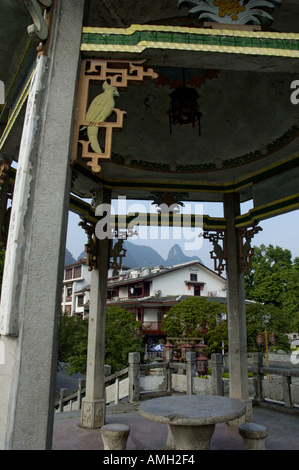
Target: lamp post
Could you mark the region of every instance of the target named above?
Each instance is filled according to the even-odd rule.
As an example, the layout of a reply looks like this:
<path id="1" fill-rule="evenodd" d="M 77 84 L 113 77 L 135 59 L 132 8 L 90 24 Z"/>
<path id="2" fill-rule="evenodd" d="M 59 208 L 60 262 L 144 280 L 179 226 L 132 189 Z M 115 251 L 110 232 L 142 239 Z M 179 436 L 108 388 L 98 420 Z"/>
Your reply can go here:
<path id="1" fill-rule="evenodd" d="M 268 339 L 270 343 L 270 344 L 274 345 L 275 343 L 275 336 L 273 332 L 269 334 L 266 328 L 265 331 L 261 333 L 259 333 L 256 339 L 258 346 L 262 346 L 265 338 L 266 350 L 266 357 L 267 367 L 269 367 L 269 359 L 268 344 Z M 270 380 L 270 376 L 271 375 L 267 374 L 267 380 Z"/>

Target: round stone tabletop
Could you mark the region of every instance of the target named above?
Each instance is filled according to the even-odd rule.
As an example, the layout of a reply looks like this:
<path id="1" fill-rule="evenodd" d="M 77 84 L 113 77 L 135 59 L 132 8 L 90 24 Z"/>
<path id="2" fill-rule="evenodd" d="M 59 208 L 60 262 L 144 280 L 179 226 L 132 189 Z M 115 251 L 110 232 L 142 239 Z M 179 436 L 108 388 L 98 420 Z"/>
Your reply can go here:
<path id="1" fill-rule="evenodd" d="M 172 425 L 198 426 L 209 425 L 230 421 L 238 418 L 242 416 L 246 413 L 246 406 L 242 401 L 225 397 L 215 396 L 187 395 L 182 396 L 173 396 L 165 397 L 149 400 L 141 404 L 139 408 L 139 413 L 143 418 L 165 424 Z"/>

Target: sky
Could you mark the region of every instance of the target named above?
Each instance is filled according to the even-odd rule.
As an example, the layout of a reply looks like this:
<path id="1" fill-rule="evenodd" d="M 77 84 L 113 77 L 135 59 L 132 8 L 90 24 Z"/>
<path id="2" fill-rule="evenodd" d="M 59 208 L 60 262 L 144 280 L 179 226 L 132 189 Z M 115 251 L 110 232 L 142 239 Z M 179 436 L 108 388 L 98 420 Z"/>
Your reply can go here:
<path id="1" fill-rule="evenodd" d="M 293 258 L 299 257 L 299 209 L 289 213 L 274 217 L 260 222 L 259 225 L 264 229 L 254 237 L 252 245 L 259 246 L 263 244 L 267 246 L 271 244 L 291 251 Z M 128 240 L 132 243 L 149 246 L 156 250 L 164 259 L 167 259 L 169 250 L 176 244 L 179 244 L 186 256 L 198 256 L 205 265 L 211 269 L 214 269 L 214 262 L 209 255 L 213 245 L 207 240 L 198 239 L 197 233 L 195 237 L 194 231 L 177 234 L 181 239 L 177 239 L 173 237 L 172 229 L 170 229 L 169 234 L 153 233 L 159 239 L 150 239 L 150 234 L 148 228 L 147 239 L 136 238 Z M 69 216 L 67 240 L 66 246 L 76 260 L 84 250 L 84 246 L 87 242 L 87 237 L 83 229 L 78 226 L 80 219 L 78 215 L 70 212 Z M 202 210 L 203 214 L 207 214 L 213 217 L 223 217 L 223 205 L 220 203 L 203 203 Z M 247 213 L 252 207 L 252 202 L 241 204 L 241 213 Z M 147 202 L 146 210 L 155 210 L 151 204 Z M 186 235 L 192 238 L 190 240 L 186 239 Z M 139 202 L 144 204 L 144 200 Z M 166 239 L 162 239 L 163 235 Z"/>

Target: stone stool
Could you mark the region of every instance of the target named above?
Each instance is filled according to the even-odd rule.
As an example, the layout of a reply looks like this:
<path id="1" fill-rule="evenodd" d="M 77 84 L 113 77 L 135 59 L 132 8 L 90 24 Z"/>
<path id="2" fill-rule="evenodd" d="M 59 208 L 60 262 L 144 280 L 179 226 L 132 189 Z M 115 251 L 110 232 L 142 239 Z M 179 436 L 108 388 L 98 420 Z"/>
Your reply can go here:
<path id="1" fill-rule="evenodd" d="M 104 450 L 126 450 L 126 446 L 128 437 L 130 432 L 130 428 L 126 425 L 122 424 L 106 424 L 101 429 L 101 433 L 104 445 Z"/>
<path id="2" fill-rule="evenodd" d="M 239 428 L 239 434 L 243 437 L 244 443 L 244 450 L 265 450 L 265 440 L 268 435 L 268 431 L 264 426 L 257 424 L 248 422 L 240 425 Z"/>

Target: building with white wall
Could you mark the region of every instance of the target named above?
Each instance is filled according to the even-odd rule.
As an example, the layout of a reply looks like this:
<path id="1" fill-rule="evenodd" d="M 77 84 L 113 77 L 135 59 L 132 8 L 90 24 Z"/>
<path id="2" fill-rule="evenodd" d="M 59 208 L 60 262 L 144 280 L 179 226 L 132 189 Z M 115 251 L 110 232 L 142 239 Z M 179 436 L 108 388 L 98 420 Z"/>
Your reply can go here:
<path id="1" fill-rule="evenodd" d="M 82 258 L 76 263 L 69 265 L 64 268 L 64 272 L 61 308 L 62 312 L 66 312 L 70 315 L 77 315 L 84 319 L 88 316 L 89 312 L 90 290 L 91 273 L 86 264 L 86 259 Z"/>
<path id="2" fill-rule="evenodd" d="M 160 327 L 164 317 L 173 305 L 191 296 L 202 296 L 211 301 L 226 304 L 227 300 L 226 295 L 226 279 L 220 276 L 196 260 L 186 263 L 170 267 L 163 267 L 131 269 L 126 271 L 122 271 L 119 276 L 108 279 L 108 306 L 115 305 L 119 305 L 135 314 L 136 320 L 140 320 L 143 325 L 143 333 L 149 335 L 164 335 Z"/>

